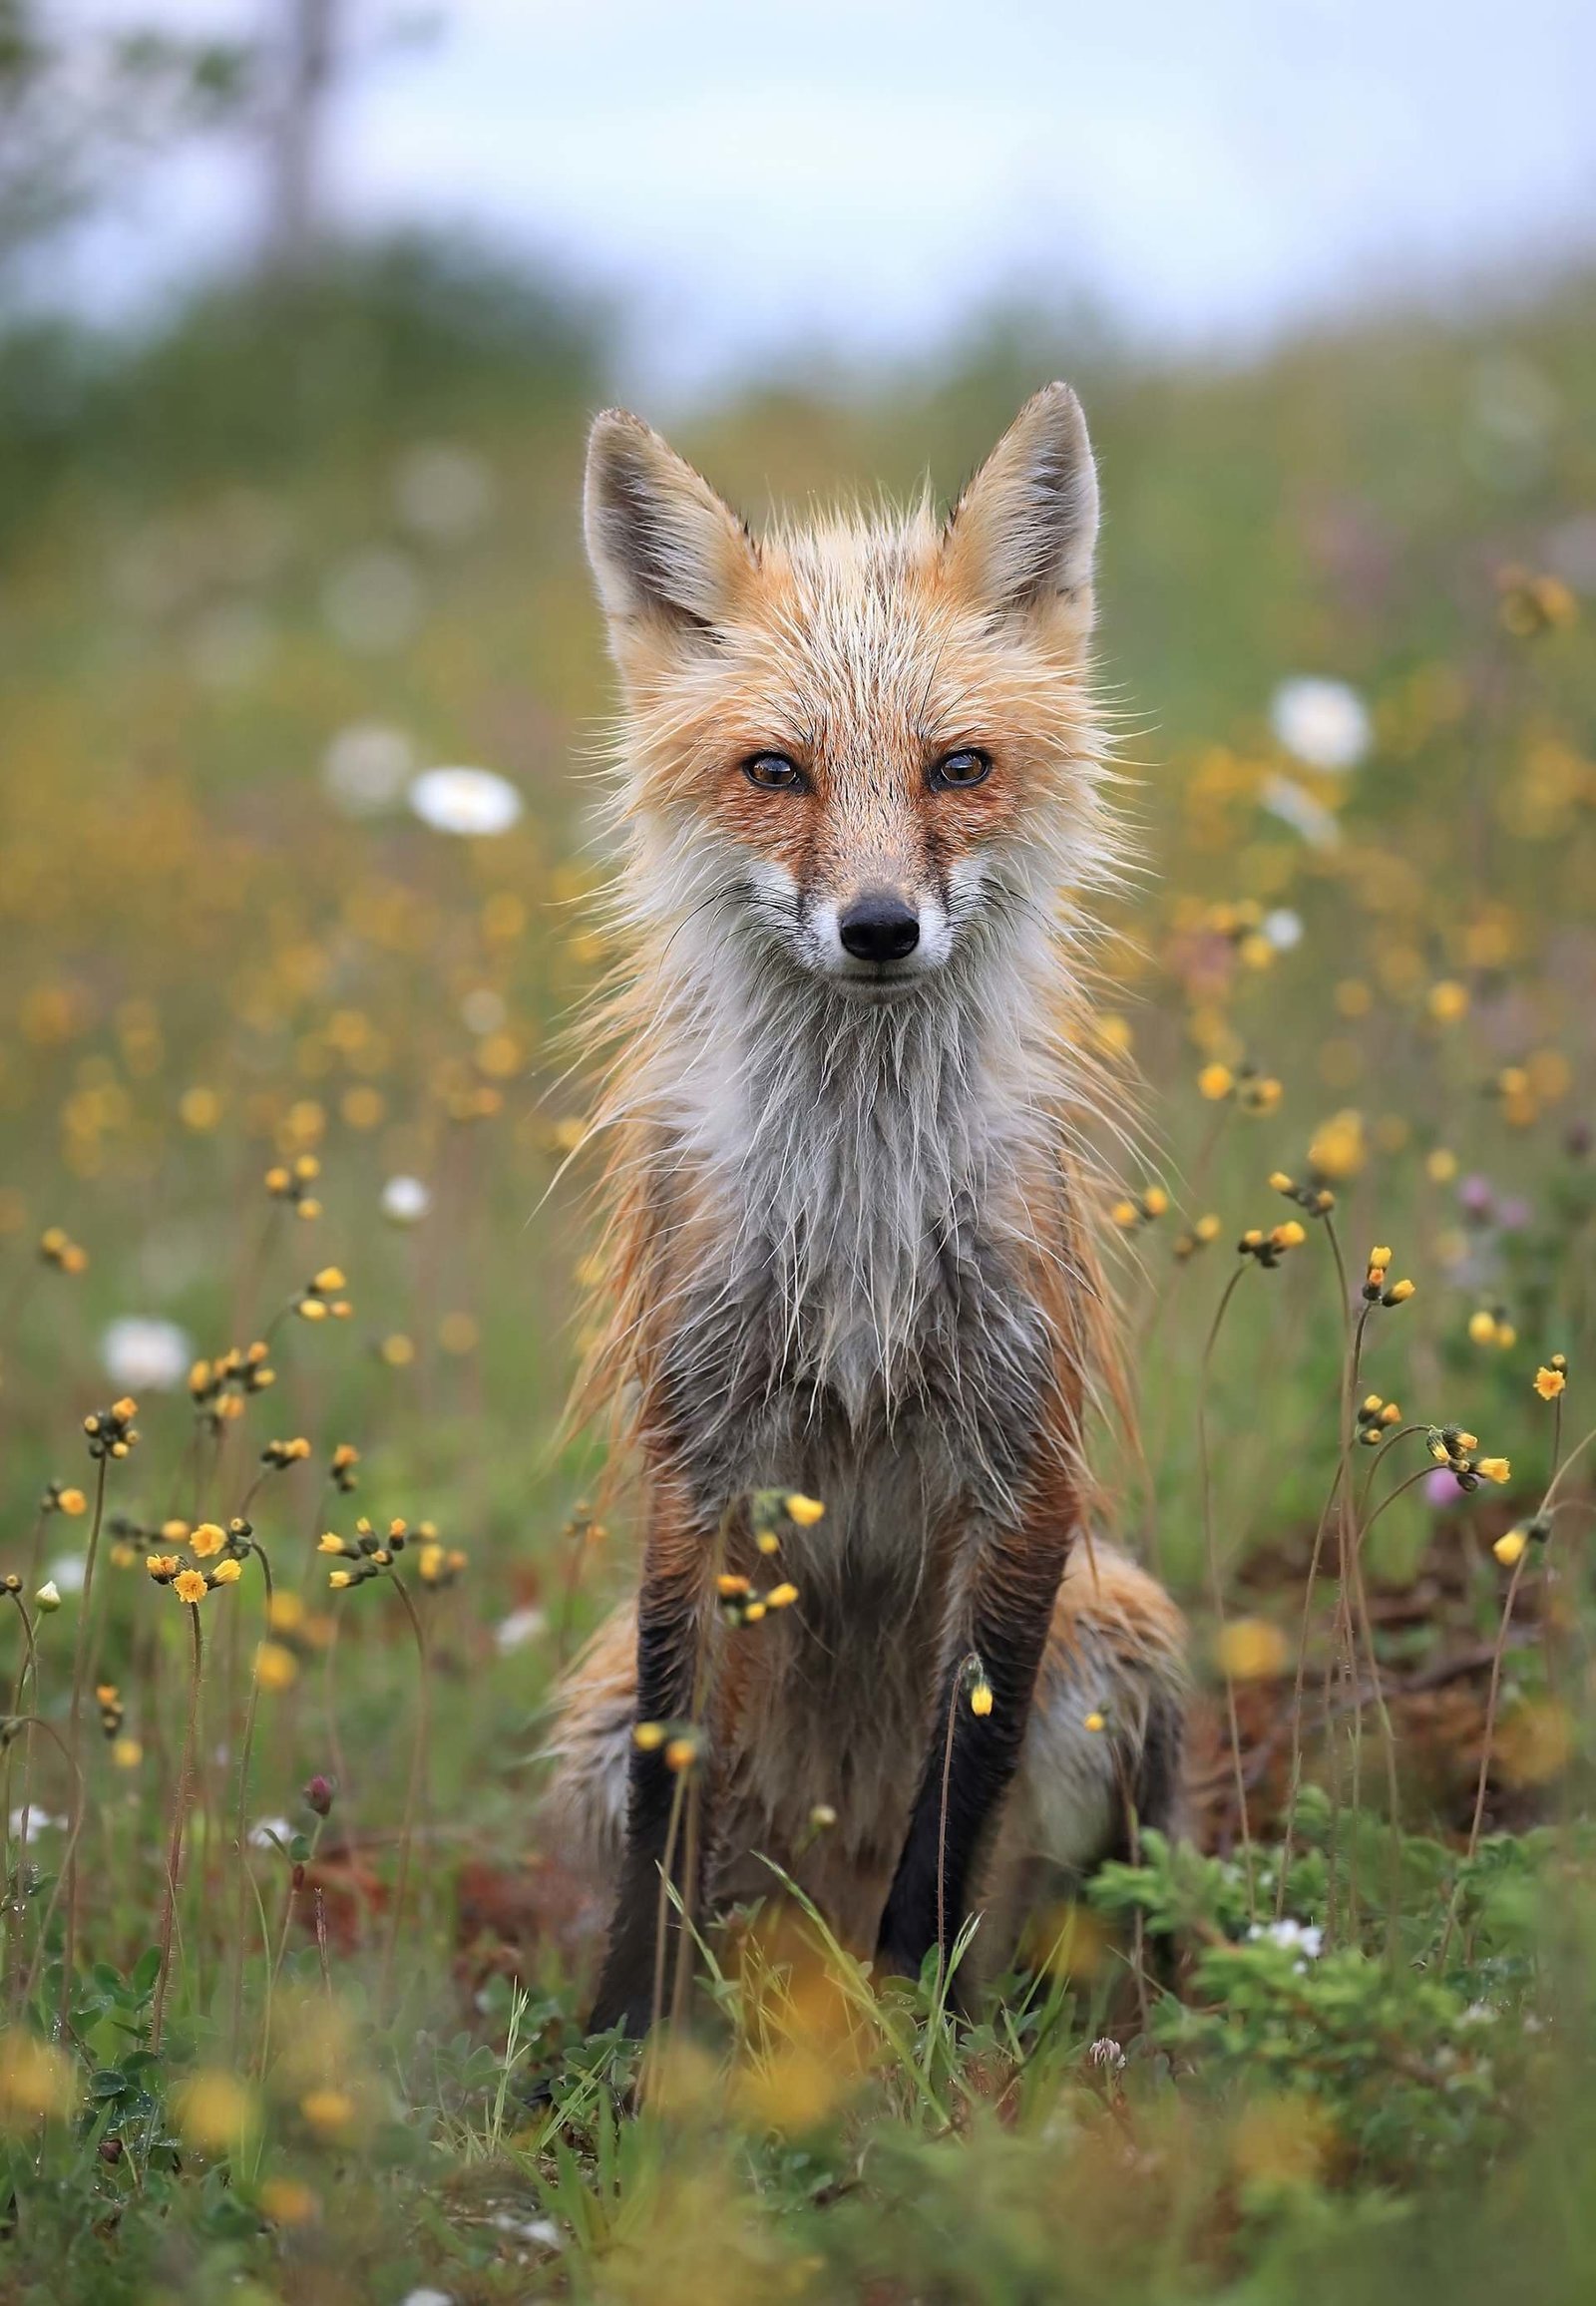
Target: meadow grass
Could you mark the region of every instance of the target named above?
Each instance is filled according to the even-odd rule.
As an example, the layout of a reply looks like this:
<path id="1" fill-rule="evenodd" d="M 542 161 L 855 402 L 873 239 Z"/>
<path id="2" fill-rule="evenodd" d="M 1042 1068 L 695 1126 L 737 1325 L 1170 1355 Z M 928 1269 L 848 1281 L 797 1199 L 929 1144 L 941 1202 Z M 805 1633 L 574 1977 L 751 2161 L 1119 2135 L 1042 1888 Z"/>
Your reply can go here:
<path id="1" fill-rule="evenodd" d="M 1579 283 L 1475 328 L 1374 323 L 1233 373 L 1165 373 L 1016 334 L 965 371 L 864 396 L 750 394 L 684 442 L 747 507 L 848 481 L 953 485 L 1026 390 L 1057 366 L 1077 375 L 1101 449 L 1106 504 L 1103 655 L 1147 878 L 1108 925 L 1099 1039 L 1126 1082 L 1115 1233 L 1140 1432 L 1099 1440 L 1109 1519 L 1190 1610 L 1198 1681 L 1193 1842 L 1146 1846 L 1032 1931 L 1029 1975 L 956 2027 L 945 1970 L 884 1995 L 793 1898 L 703 1937 L 701 2016 L 649 2056 L 579 2036 L 596 1920 L 535 1828 L 542 1710 L 553 1678 L 629 1576 L 633 1529 L 593 1441 L 560 1433 L 589 1265 L 581 1087 L 559 1035 L 604 962 L 588 770 L 605 685 L 575 520 L 584 411 L 598 394 L 589 339 L 476 327 L 477 364 L 423 360 L 426 327 L 383 320 L 401 350 L 286 414 L 250 370 L 244 321 L 211 308 L 84 398 L 43 483 L 12 486 L 0 636 L 0 1575 L 7 1577 L 0 2299 L 490 2300 L 1243 2300 L 1583 2295 L 1593 2277 L 1589 1737 L 1596 801 L 1591 653 L 1590 286 Z M 495 835 L 455 837 L 405 807 L 410 775 L 472 761 L 514 780 L 525 812 Z M 345 283 L 307 341 L 364 345 L 376 323 Z M 1297 701 L 1270 712 L 1283 680 L 1329 673 L 1355 695 Z M 1350 702 L 1369 716 L 1356 764 L 1330 765 Z"/>

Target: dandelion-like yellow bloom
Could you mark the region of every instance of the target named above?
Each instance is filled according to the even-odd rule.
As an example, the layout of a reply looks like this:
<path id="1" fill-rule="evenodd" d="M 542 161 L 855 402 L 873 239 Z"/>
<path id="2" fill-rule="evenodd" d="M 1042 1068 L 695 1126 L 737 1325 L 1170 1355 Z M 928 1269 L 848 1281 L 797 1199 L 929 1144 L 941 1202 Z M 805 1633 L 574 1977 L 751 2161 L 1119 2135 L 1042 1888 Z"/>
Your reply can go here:
<path id="1" fill-rule="evenodd" d="M 215 1586 L 229 1585 L 240 1581 L 242 1573 L 242 1564 L 235 1558 L 230 1557 L 218 1564 L 210 1574 L 210 1585 Z"/>
<path id="2" fill-rule="evenodd" d="M 194 1553 L 200 1559 L 207 1558 L 219 1551 L 226 1542 L 226 1534 L 219 1525 L 212 1522 L 202 1522 L 196 1527 L 189 1542 Z"/>
<path id="3" fill-rule="evenodd" d="M 768 1609 L 779 1610 L 792 1606 L 799 1599 L 799 1588 L 791 1581 L 785 1581 L 770 1589 L 763 1599 Z"/>
<path id="4" fill-rule="evenodd" d="M 664 1745 L 668 1733 L 664 1725 L 656 1722 L 641 1722 L 633 1727 L 632 1741 L 637 1750 L 645 1752 L 656 1751 Z"/>
<path id="5" fill-rule="evenodd" d="M 976 1680 L 970 1692 L 970 1707 L 972 1714 L 980 1718 L 987 1718 L 992 1714 L 994 1705 L 994 1691 L 989 1681 L 983 1676 Z"/>
<path id="6" fill-rule="evenodd" d="M 291 1687 L 298 1675 L 298 1663 L 292 1651 L 280 1643 L 268 1641 L 260 1644 L 256 1652 L 255 1675 L 259 1687 L 269 1693 L 279 1693 Z"/>
<path id="7" fill-rule="evenodd" d="M 696 1757 L 696 1744 L 694 1739 L 688 1736 L 675 1736 L 664 1744 L 664 1759 L 667 1767 L 678 1774 L 690 1768 Z"/>
<path id="8" fill-rule="evenodd" d="M 1385 1294 L 1383 1302 L 1390 1307 L 1394 1307 L 1404 1303 L 1414 1297 L 1416 1286 L 1410 1279 L 1401 1279 L 1390 1287 Z"/>
<path id="9" fill-rule="evenodd" d="M 1467 1326 L 1467 1334 L 1471 1342 L 1477 1345 L 1490 1345 L 1495 1339 L 1497 1326 L 1495 1316 L 1486 1309 L 1478 1309 L 1470 1316 Z"/>
<path id="10" fill-rule="evenodd" d="M 1094 1709 L 1083 1718 L 1082 1726 L 1085 1730 L 1094 1734 L 1102 1732 L 1106 1726 L 1105 1716 L 1099 1711 Z"/>
<path id="11" fill-rule="evenodd" d="M 1449 1024 L 1459 1021 L 1467 1012 L 1469 1005 L 1469 994 L 1466 985 L 1456 980 L 1439 980 L 1429 988 L 1426 1003 L 1429 1015 L 1438 1023 Z"/>
<path id="12" fill-rule="evenodd" d="M 191 2147 L 201 2152 L 220 2153 L 237 2144 L 255 2125 L 258 2111 L 252 2093 L 232 2075 L 218 2069 L 197 2073 L 174 2093 L 174 2113 L 180 2134 Z"/>
<path id="13" fill-rule="evenodd" d="M 1477 1458 L 1474 1469 L 1482 1478 L 1497 1484 L 1504 1484 L 1510 1479 L 1511 1469 L 1509 1460 L 1503 1457 Z"/>
<path id="14" fill-rule="evenodd" d="M 1130 1230 L 1137 1224 L 1139 1214 L 1134 1203 L 1128 1199 L 1121 1199 L 1112 1206 L 1109 1213 L 1110 1221 L 1121 1230 Z"/>
<path id="15" fill-rule="evenodd" d="M 1502 1534 L 1493 1544 L 1492 1551 L 1495 1558 L 1504 1567 L 1510 1568 L 1516 1565 L 1526 1551 L 1528 1540 L 1524 1529 L 1515 1527 Z"/>
<path id="16" fill-rule="evenodd" d="M 318 1552 L 324 1555 L 341 1555 L 345 1550 L 343 1540 L 334 1533 L 325 1531 L 318 1540 Z"/>
<path id="17" fill-rule="evenodd" d="M 790 1520 L 800 1527 L 812 1527 L 824 1517 L 826 1507 L 822 1501 L 797 1492 L 788 1492 L 783 1500 L 784 1510 Z"/>
<path id="18" fill-rule="evenodd" d="M 261 2213 L 275 2223 L 284 2226 L 300 2226 L 311 2222 L 319 2212 L 319 2200 L 310 2187 L 295 2179 L 284 2176 L 265 2180 L 258 2188 L 256 2197 Z"/>
<path id="19" fill-rule="evenodd" d="M 87 1501 L 85 1494 L 79 1487 L 65 1487 L 58 1492 L 56 1498 L 57 1509 L 68 1516 L 80 1516 L 86 1511 Z"/>
<path id="20" fill-rule="evenodd" d="M 1554 1363 L 1538 1366 L 1533 1382 L 1534 1388 L 1541 1398 L 1549 1401 L 1562 1394 L 1566 1385 L 1566 1370 Z"/>
<path id="21" fill-rule="evenodd" d="M 205 1577 L 200 1573 L 192 1569 L 181 1571 L 173 1581 L 173 1590 L 181 1601 L 190 1606 L 197 1606 L 204 1599 L 207 1589 Z"/>
<path id="22" fill-rule="evenodd" d="M 70 2114 L 78 2099 L 78 2080 L 74 2063 L 65 2053 L 18 2029 L 0 2038 L 0 2126 L 11 2131 L 24 2131 L 41 2118 L 60 2119 Z"/>
<path id="23" fill-rule="evenodd" d="M 350 1587 L 353 1582 L 352 1574 L 346 1570 L 336 1569 L 329 1573 L 329 1587 L 333 1590 L 344 1590 Z"/>
<path id="24" fill-rule="evenodd" d="M 354 2101 L 345 2093 L 334 2088 L 326 2087 L 309 2092 L 300 2101 L 300 2112 L 307 2124 L 318 2137 L 334 2138 L 346 2133 L 353 2121 L 355 2111 Z"/>
<path id="25" fill-rule="evenodd" d="M 1203 1067 L 1197 1076 L 1197 1087 L 1200 1095 L 1207 1101 L 1221 1101 L 1231 1094 L 1235 1086 L 1235 1076 L 1229 1067 L 1221 1063 L 1213 1062 Z"/>
<path id="26" fill-rule="evenodd" d="M 1229 1623 L 1218 1632 L 1214 1645 L 1215 1659 L 1221 1673 L 1229 1681 L 1259 1681 L 1272 1679 L 1285 1672 L 1290 1648 L 1283 1630 L 1268 1620 L 1248 1616 Z"/>

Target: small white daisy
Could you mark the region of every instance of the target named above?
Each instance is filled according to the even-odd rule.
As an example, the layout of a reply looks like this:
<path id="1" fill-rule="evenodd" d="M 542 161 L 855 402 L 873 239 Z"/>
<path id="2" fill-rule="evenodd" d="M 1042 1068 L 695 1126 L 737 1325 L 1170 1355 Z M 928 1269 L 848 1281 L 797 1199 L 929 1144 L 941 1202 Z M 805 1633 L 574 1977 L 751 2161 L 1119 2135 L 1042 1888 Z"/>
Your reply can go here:
<path id="1" fill-rule="evenodd" d="M 1270 707 L 1271 726 L 1278 741 L 1306 765 L 1328 772 L 1345 772 L 1357 766 L 1367 754 L 1373 740 L 1373 728 L 1368 709 L 1357 691 L 1344 681 L 1300 675 L 1282 682 L 1276 689 Z"/>
<path id="2" fill-rule="evenodd" d="M 195 1358 L 193 1342 L 182 1328 L 167 1320 L 127 1315 L 112 1321 L 102 1335 L 100 1350 L 103 1366 L 115 1386 L 134 1393 L 175 1388 L 184 1382 Z"/>
<path id="3" fill-rule="evenodd" d="M 430 1188 L 421 1180 L 409 1174 L 391 1177 L 384 1185 L 380 1199 L 381 1214 L 393 1225 L 405 1227 L 417 1224 L 430 1213 L 433 1199 Z"/>
<path id="4" fill-rule="evenodd" d="M 442 766 L 425 772 L 410 784 L 408 799 L 413 813 L 432 829 L 461 837 L 490 837 L 505 833 L 521 818 L 524 804 L 520 793 L 506 778 L 486 769 L 464 766 Z"/>

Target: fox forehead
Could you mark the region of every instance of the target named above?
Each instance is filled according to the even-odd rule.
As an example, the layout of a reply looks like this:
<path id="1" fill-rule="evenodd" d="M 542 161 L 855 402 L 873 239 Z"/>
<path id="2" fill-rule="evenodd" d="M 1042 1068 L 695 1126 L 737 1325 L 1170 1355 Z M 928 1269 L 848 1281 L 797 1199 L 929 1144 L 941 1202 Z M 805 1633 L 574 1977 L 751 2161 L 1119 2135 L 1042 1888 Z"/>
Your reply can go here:
<path id="1" fill-rule="evenodd" d="M 711 651 L 675 666 L 679 688 L 659 717 L 679 752 L 791 749 L 824 778 L 852 783 L 852 773 L 922 767 L 926 758 L 960 744 L 996 745 L 1023 765 L 1073 743 L 1082 730 L 1084 695 L 1051 655 L 1014 628 L 996 627 L 949 577 L 931 514 L 922 510 L 900 517 L 838 519 L 768 537 L 760 543 L 758 576 Z"/>

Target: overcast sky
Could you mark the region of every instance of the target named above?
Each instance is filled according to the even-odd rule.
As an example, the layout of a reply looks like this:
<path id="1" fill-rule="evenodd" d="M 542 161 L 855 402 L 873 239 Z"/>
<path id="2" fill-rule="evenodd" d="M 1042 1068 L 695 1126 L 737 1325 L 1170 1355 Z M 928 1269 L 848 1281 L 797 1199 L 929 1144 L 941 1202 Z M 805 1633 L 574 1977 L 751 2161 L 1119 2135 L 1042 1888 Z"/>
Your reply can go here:
<path id="1" fill-rule="evenodd" d="M 331 139 L 332 204 L 344 219 L 468 221 L 538 251 L 628 300 L 631 367 L 663 390 L 792 357 L 870 358 L 945 337 L 998 296 L 1018 289 L 1056 302 L 1086 290 L 1143 339 L 1233 342 L 1360 293 L 1440 292 L 1480 269 L 1596 241 L 1596 9 L 1584 0 L 445 0 L 436 41 L 390 54 L 351 77 Z M 213 149 L 160 172 L 119 219 L 84 242 L 71 269 L 79 292 L 126 303 L 255 231 L 259 188 L 244 156 Z M 270 20 L 274 0 L 56 0 L 80 16 L 239 27 Z M 343 0 L 356 27 L 376 21 L 380 0 Z"/>

